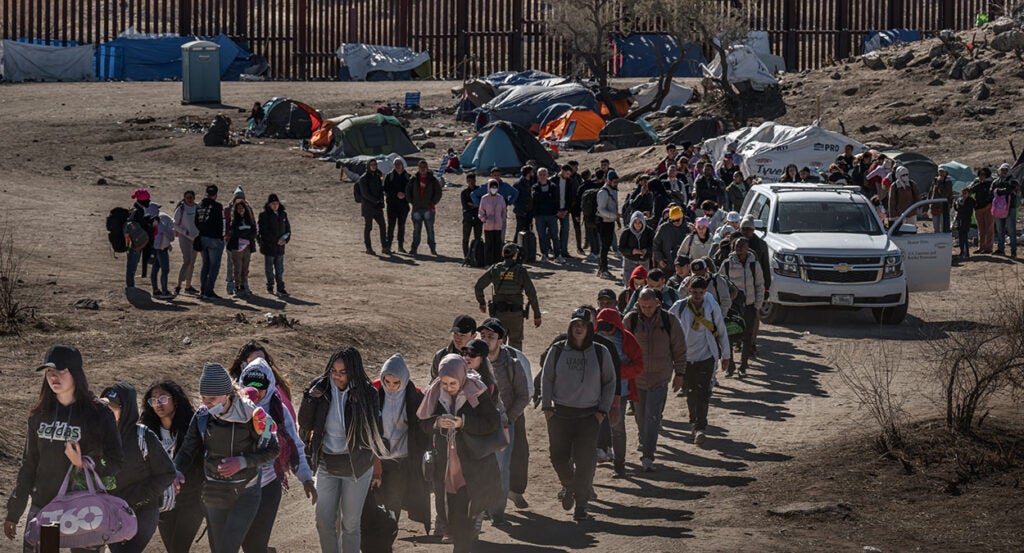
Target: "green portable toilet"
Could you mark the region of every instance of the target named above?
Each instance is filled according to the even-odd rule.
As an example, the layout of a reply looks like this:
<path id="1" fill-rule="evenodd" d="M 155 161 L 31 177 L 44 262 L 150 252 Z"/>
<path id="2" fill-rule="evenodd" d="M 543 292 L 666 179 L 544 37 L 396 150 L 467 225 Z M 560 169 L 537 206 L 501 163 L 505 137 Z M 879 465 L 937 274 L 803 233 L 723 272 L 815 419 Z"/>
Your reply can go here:
<path id="1" fill-rule="evenodd" d="M 196 40 L 182 45 L 182 72 L 183 94 L 182 104 L 203 103 L 220 103 L 221 99 L 220 90 L 220 64 L 219 45 L 213 42 Z"/>

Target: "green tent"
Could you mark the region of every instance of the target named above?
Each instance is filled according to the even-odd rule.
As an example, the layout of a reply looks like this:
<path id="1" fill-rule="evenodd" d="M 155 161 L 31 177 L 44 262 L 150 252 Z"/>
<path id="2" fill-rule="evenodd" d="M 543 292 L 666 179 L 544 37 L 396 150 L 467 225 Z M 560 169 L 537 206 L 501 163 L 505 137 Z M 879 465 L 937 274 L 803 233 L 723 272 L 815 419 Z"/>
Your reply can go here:
<path id="1" fill-rule="evenodd" d="M 412 142 L 405 129 L 395 117 L 377 114 L 362 116 L 343 116 L 330 120 L 334 125 L 332 136 L 334 147 L 331 152 L 331 159 L 338 160 L 362 155 L 375 156 L 383 156 L 393 153 L 403 156 L 420 152 Z"/>

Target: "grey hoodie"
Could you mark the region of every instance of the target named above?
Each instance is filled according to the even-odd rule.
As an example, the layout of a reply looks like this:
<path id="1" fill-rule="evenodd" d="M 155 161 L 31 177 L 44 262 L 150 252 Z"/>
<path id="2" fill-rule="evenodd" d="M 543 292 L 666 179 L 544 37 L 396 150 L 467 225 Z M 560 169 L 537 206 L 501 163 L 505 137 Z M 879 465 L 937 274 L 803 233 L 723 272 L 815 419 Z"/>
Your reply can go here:
<path id="1" fill-rule="evenodd" d="M 597 214 L 600 221 L 606 223 L 610 222 L 614 223 L 618 217 L 618 191 L 606 184 L 598 190 L 597 199 Z"/>
<path id="2" fill-rule="evenodd" d="M 579 418 L 599 413 L 607 414 L 614 398 L 616 379 L 612 358 L 607 349 L 602 345 L 593 342 L 594 327 L 590 326 L 581 349 L 572 348 L 569 340 L 555 343 L 545 360 L 542 376 L 542 410 L 553 410 L 557 415 L 569 418 Z"/>
<path id="3" fill-rule="evenodd" d="M 408 457 L 408 438 L 409 426 L 406 414 L 406 390 L 410 377 L 410 372 L 401 354 L 395 354 L 383 364 L 380 375 L 381 386 L 384 390 L 384 401 L 381 407 L 383 429 L 382 436 L 388 441 L 390 454 L 393 459 Z M 389 392 L 384 388 L 383 379 L 386 374 L 400 379 L 399 391 L 393 393 Z"/>

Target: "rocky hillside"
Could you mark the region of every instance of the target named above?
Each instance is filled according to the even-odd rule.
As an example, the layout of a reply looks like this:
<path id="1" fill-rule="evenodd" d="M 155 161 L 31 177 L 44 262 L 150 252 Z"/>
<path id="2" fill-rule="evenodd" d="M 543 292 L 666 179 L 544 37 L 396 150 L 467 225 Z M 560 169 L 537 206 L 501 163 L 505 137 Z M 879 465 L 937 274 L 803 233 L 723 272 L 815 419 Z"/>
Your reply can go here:
<path id="1" fill-rule="evenodd" d="M 1000 19 L 981 28 L 958 33 L 944 32 L 941 37 L 896 46 L 864 56 L 849 59 L 818 70 L 789 75 L 783 79 L 783 92 L 788 112 L 778 121 L 798 126 L 820 118 L 824 127 L 842 131 L 863 142 L 888 144 L 901 149 L 920 151 L 938 162 L 955 160 L 976 166 L 1013 161 L 1010 144 L 1012 138 L 1018 154 L 1024 147 L 1024 136 L 1019 132 L 1024 124 L 1024 105 L 1021 100 L 1021 90 L 1024 85 L 1024 31 L 1018 23 L 1008 19 Z"/>

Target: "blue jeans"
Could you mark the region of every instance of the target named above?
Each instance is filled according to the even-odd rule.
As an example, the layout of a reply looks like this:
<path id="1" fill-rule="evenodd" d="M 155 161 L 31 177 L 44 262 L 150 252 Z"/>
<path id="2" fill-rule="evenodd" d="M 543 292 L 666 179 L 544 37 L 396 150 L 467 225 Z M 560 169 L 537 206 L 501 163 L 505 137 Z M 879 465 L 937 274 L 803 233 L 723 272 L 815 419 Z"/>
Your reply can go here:
<path id="1" fill-rule="evenodd" d="M 434 228 L 435 211 L 427 209 L 417 209 L 412 211 L 412 219 L 414 227 L 411 249 L 415 251 L 419 247 L 421 240 L 422 228 L 425 224 L 427 233 L 427 242 L 432 252 L 436 247 Z"/>
<path id="2" fill-rule="evenodd" d="M 639 400 L 635 408 L 635 417 L 642 445 L 642 459 L 648 459 L 653 460 L 657 444 L 658 436 L 661 427 L 663 412 L 667 397 L 668 385 L 664 384 L 649 390 L 639 390 Z"/>
<path id="3" fill-rule="evenodd" d="M 213 293 L 217 279 L 224 250 L 224 241 L 220 239 L 208 237 L 202 237 L 201 241 L 203 265 L 201 271 L 201 294 L 208 295 Z"/>
<path id="4" fill-rule="evenodd" d="M 537 230 L 537 236 L 541 255 L 546 256 L 552 249 L 552 245 L 555 255 L 559 250 L 557 234 L 557 217 L 553 215 L 538 215 L 535 219 L 535 223 Z"/>
<path id="5" fill-rule="evenodd" d="M 571 215 L 567 214 L 564 218 L 558 219 L 558 223 L 559 231 L 556 252 L 556 256 L 561 256 L 568 255 L 568 247 L 569 231 L 571 219 Z"/>
<path id="6" fill-rule="evenodd" d="M 1017 236 L 1015 226 L 1015 221 L 1012 215 L 1001 219 L 995 219 L 996 251 L 1000 252 L 1004 252 L 1005 242 L 1009 239 L 1010 252 L 1015 254 L 1017 249 Z"/>
<path id="7" fill-rule="evenodd" d="M 125 542 L 114 543 L 107 545 L 111 553 L 143 553 L 146 549 L 157 528 L 159 520 L 159 508 L 150 508 L 140 511 L 136 511 L 137 525 L 137 532 L 133 538 Z"/>
<path id="8" fill-rule="evenodd" d="M 495 506 L 487 511 L 491 515 L 502 515 L 505 513 L 510 486 L 511 465 L 514 439 L 514 433 L 515 427 L 511 425 L 507 428 L 509 437 L 509 445 L 502 451 L 497 451 L 496 456 L 500 473 L 502 493 L 500 498 L 496 498 Z"/>
<path id="9" fill-rule="evenodd" d="M 364 504 L 371 482 L 372 468 L 357 478 L 332 476 L 321 466 L 316 473 L 316 486 L 318 498 L 315 508 L 316 516 L 316 525 L 322 553 L 359 553 L 361 543 L 361 517 Z M 339 513 L 341 518 L 341 533 L 338 528 Z"/>
<path id="10" fill-rule="evenodd" d="M 243 551 L 247 553 L 266 553 L 282 497 L 282 483 L 280 478 L 276 478 L 268 484 L 262 487 L 259 508 L 256 513 L 249 530 L 242 543 Z"/>
<path id="11" fill-rule="evenodd" d="M 151 269 L 151 283 L 154 290 L 167 291 L 168 289 L 169 261 L 170 263 L 168 250 L 154 250 L 152 258 L 153 262 L 153 266 Z M 158 288 L 158 272 L 159 274 L 159 282 L 160 286 Z"/>
<path id="12" fill-rule="evenodd" d="M 233 507 L 224 509 L 206 506 L 208 531 L 210 540 L 212 553 L 237 553 L 254 520 L 260 505 L 262 489 L 258 482 L 254 485 L 245 489 L 238 497 Z"/>
<path id="13" fill-rule="evenodd" d="M 127 253 L 126 280 L 126 287 L 133 288 L 135 285 L 135 273 L 137 272 L 138 266 L 142 256 L 142 250 L 137 250 L 129 249 Z"/>
<path id="14" fill-rule="evenodd" d="M 283 280 L 284 264 L 284 255 L 278 256 L 265 256 L 265 272 L 268 291 L 272 291 L 276 280 L 277 292 L 285 292 L 285 284 Z"/>

